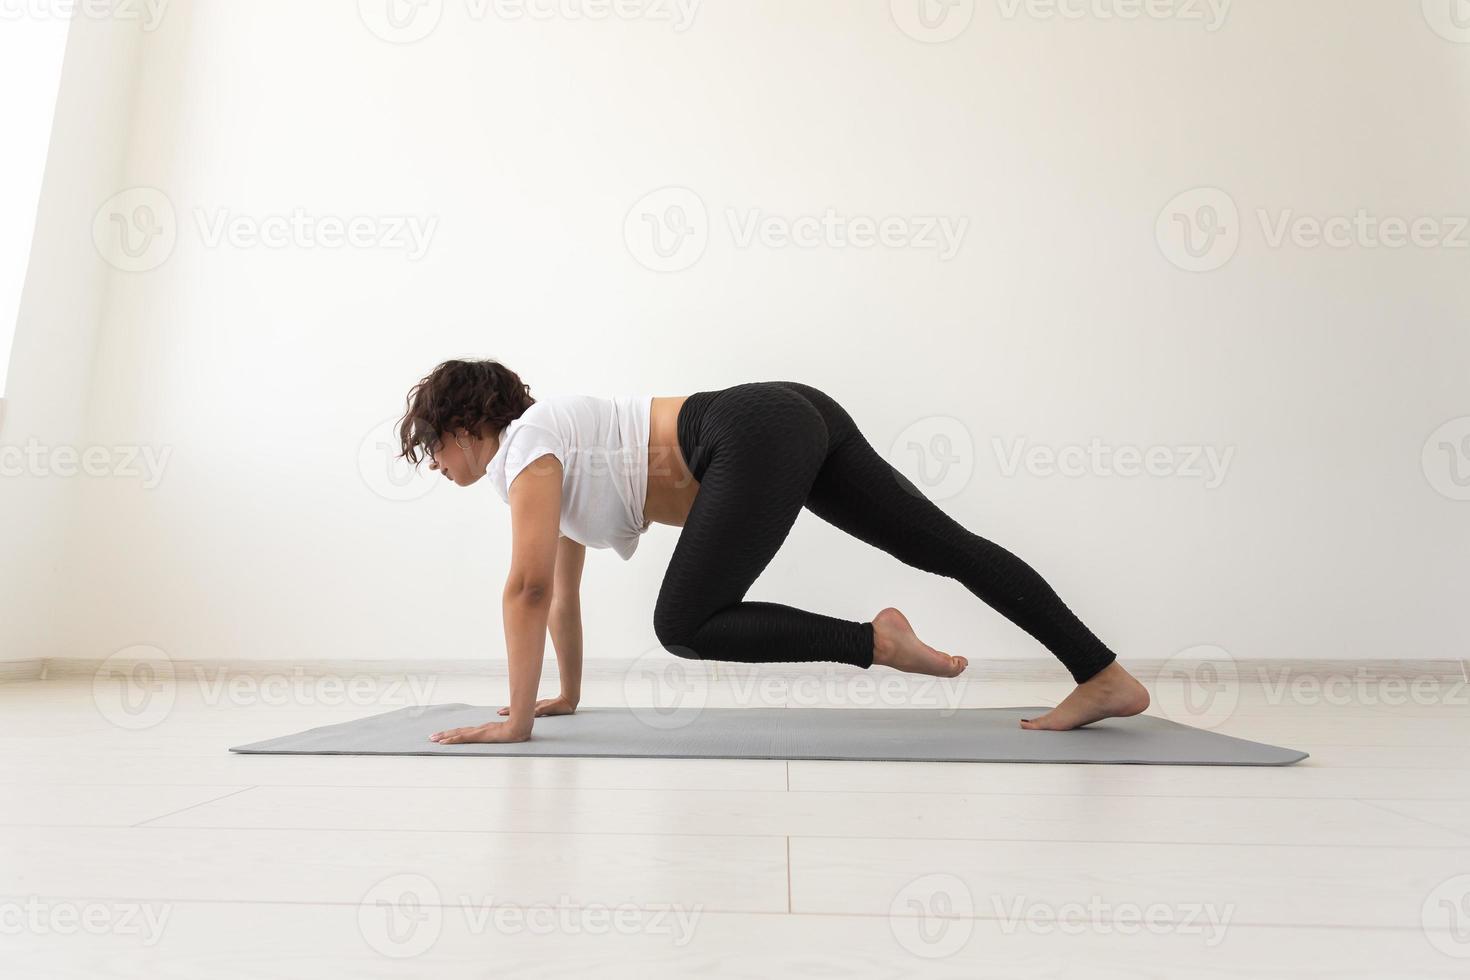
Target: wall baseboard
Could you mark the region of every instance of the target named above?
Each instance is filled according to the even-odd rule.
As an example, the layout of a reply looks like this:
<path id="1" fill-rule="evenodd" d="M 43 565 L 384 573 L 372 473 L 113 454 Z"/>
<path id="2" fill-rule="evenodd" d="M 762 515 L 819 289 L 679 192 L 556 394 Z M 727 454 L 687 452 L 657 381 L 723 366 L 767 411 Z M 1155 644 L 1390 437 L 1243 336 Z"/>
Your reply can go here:
<path id="1" fill-rule="evenodd" d="M 288 661 L 222 660 L 172 660 L 172 669 L 179 675 L 215 680 L 222 676 L 349 677 L 422 676 L 506 677 L 507 667 L 505 660 L 340 660 Z M 1315 659 L 1237 660 L 1215 666 L 1222 679 L 1249 683 L 1276 684 L 1301 678 L 1339 682 L 1344 678 L 1366 683 L 1427 678 L 1446 683 L 1470 680 L 1470 660 L 1436 659 L 1319 660 Z M 747 664 L 677 660 L 668 658 L 713 679 L 756 676 L 809 677 L 813 675 L 858 676 L 856 669 L 829 663 L 793 664 Z M 1069 681 L 1070 677 L 1058 662 L 1039 658 L 972 661 L 965 678 L 1022 682 Z M 50 658 L 0 663 L 0 680 L 27 680 L 90 676 L 103 665 L 103 659 Z M 1206 663 L 1175 658 L 1136 658 L 1123 661 L 1128 670 L 1145 683 L 1156 683 L 1166 668 L 1192 668 Z M 650 661 L 640 658 L 601 658 L 584 661 L 584 679 L 615 679 L 626 675 L 635 665 L 646 666 Z M 543 681 L 557 676 L 556 662 L 548 657 L 543 668 Z M 132 663 L 109 658 L 111 665 L 126 670 Z M 880 670 L 869 676 L 901 676 Z"/>
<path id="2" fill-rule="evenodd" d="M 29 681 L 43 679 L 45 672 L 45 660 L 38 658 L 24 660 L 0 661 L 0 683 L 19 681 Z"/>

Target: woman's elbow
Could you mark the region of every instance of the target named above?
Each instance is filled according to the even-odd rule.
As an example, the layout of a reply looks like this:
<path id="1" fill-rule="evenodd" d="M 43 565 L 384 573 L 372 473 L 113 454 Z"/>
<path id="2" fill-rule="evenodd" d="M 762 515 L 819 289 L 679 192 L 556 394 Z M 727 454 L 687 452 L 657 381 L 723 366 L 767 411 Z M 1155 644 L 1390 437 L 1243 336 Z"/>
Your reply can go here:
<path id="1" fill-rule="evenodd" d="M 553 582 L 530 578 L 512 580 L 507 583 L 503 596 L 504 602 L 528 605 L 545 605 L 550 603 L 554 589 Z"/>

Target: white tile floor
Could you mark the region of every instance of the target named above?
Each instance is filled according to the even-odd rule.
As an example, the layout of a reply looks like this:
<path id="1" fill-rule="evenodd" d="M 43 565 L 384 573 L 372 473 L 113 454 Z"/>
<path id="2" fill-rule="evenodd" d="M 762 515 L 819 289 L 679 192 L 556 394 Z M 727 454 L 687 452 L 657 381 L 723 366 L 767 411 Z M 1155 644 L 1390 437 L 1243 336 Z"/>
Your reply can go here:
<path id="1" fill-rule="evenodd" d="M 1313 758 L 1287 769 L 638 760 L 255 757 L 229 755 L 228 746 L 400 706 L 402 702 L 338 704 L 179 683 L 171 709 L 144 728 L 118 713 L 86 676 L 0 685 L 0 976 L 7 978 L 284 978 L 722 975 L 740 977 L 1467 977 L 1470 969 L 1470 713 L 1460 696 L 1411 705 L 1293 703 L 1248 685 L 1219 731 L 1306 749 Z M 1064 683 L 976 682 L 962 691 L 965 706 L 1056 703 Z M 504 680 L 438 678 L 430 700 L 503 704 Z M 621 703 L 622 685 L 592 681 L 585 703 Z"/>

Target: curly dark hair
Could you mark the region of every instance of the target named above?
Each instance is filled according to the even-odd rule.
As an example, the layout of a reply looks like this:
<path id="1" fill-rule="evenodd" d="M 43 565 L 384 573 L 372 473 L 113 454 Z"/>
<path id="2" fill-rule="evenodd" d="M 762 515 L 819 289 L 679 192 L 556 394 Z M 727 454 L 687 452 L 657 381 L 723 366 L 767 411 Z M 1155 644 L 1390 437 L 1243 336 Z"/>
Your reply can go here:
<path id="1" fill-rule="evenodd" d="M 406 400 L 406 411 L 399 425 L 401 456 L 416 465 L 439 446 L 441 433 L 454 431 L 462 427 L 475 435 L 481 436 L 500 431 L 534 404 L 529 388 L 516 373 L 497 361 L 452 359 L 440 363 L 411 389 Z"/>

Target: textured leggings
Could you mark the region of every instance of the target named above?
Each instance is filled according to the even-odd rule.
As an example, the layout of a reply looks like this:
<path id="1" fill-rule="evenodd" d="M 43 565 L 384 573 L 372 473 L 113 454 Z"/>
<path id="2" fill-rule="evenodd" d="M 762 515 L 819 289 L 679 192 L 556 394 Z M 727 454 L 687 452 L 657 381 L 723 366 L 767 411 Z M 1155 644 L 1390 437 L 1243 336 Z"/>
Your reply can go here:
<path id="1" fill-rule="evenodd" d="M 932 502 L 871 447 L 845 409 L 821 390 L 796 382 L 757 382 L 689 395 L 676 419 L 679 446 L 699 488 L 663 579 L 653 618 L 659 644 L 676 655 L 695 659 L 744 662 L 838 662 L 866 668 L 873 664 L 873 626 L 767 602 L 743 601 L 748 590 L 779 549 L 803 506 L 829 523 L 916 568 L 955 579 L 1048 648 L 1080 684 L 1111 663 L 1116 657 L 1069 609 L 1036 570 L 1005 549 L 967 530 Z"/>

